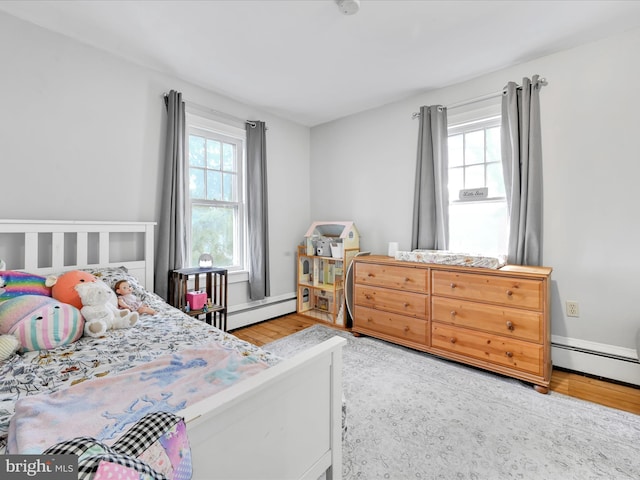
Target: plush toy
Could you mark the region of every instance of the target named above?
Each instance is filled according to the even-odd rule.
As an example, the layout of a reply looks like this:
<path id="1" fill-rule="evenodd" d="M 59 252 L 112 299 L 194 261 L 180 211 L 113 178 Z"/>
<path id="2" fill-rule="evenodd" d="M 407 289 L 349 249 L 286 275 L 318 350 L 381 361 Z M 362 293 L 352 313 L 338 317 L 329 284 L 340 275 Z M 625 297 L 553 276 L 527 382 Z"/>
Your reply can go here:
<path id="1" fill-rule="evenodd" d="M 138 312 L 140 314 L 146 314 L 155 315 L 156 311 L 145 303 L 138 299 L 134 293 L 129 281 L 124 279 L 116 282 L 114 286 L 115 293 L 117 294 L 117 302 L 119 308 Z"/>
<path id="2" fill-rule="evenodd" d="M 46 284 L 46 278 L 42 276 L 32 274 L 20 271 L 0 270 L 0 303 L 22 295 L 39 295 L 51 297 L 51 289 Z"/>
<path id="3" fill-rule="evenodd" d="M 97 337 L 103 336 L 110 329 L 128 328 L 134 325 L 138 321 L 139 317 L 138 313 L 125 310 L 118 309 L 115 293 L 102 281 L 90 282 L 78 283 L 75 287 L 79 295 L 82 305 L 81 312 L 85 320 L 85 325 L 84 332 L 86 336 Z"/>
<path id="4" fill-rule="evenodd" d="M 83 335 L 84 319 L 77 308 L 49 297 L 37 295 L 23 295 L 0 303 L 0 334 L 10 334 L 18 340 L 21 351 L 28 351 L 48 349 L 74 342 Z"/>
<path id="5" fill-rule="evenodd" d="M 12 356 L 18 351 L 20 347 L 20 343 L 16 337 L 7 333 L 6 335 L 0 335 L 0 362 L 6 360 Z"/>
<path id="6" fill-rule="evenodd" d="M 79 270 L 73 270 L 64 273 L 59 276 L 49 276 L 46 280 L 46 285 L 51 288 L 51 296 L 57 300 L 72 305 L 80 310 L 83 305 L 78 292 L 75 288 L 77 284 L 99 281 L 96 277 L 90 273 Z"/>

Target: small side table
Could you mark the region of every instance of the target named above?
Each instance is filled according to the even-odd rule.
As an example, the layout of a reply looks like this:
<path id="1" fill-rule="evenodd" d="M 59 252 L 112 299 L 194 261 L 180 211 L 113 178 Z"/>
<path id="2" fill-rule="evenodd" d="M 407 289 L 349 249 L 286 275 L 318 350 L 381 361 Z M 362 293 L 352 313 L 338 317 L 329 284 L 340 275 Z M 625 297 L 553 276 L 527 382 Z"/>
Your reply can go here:
<path id="1" fill-rule="evenodd" d="M 186 294 L 188 290 L 188 284 L 190 277 L 194 277 L 194 290 L 200 290 L 200 279 L 201 275 L 205 275 L 205 283 L 207 298 L 211 300 L 212 305 L 200 310 L 192 310 L 186 313 L 197 318 L 201 315 L 205 315 L 206 322 L 224 331 L 227 329 L 227 293 L 228 279 L 227 270 L 222 268 L 186 268 L 172 271 L 170 275 L 169 296 L 169 304 L 185 312 L 186 300 Z"/>

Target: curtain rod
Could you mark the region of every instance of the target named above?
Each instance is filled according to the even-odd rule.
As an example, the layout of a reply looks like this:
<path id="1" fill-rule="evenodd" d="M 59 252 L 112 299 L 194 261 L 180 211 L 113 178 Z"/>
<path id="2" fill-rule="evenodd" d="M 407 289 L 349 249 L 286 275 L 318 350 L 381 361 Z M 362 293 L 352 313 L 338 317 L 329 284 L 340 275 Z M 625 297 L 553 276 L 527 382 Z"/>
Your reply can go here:
<path id="1" fill-rule="evenodd" d="M 476 103 L 503 95 L 507 92 L 504 89 L 498 92 L 495 92 L 456 103 L 447 106 L 448 110 Z M 542 86 L 546 86 L 548 83 L 546 78 L 540 78 L 537 83 L 538 85 Z M 414 112 L 412 115 L 412 119 L 419 118 L 420 116 L 420 112 Z M 519 84 L 517 88 L 522 88 Z"/>
<path id="2" fill-rule="evenodd" d="M 194 103 L 190 101 L 185 101 L 185 104 L 193 108 L 213 114 L 217 116 L 225 117 L 240 123 L 244 123 L 249 125 L 253 128 L 256 128 L 256 123 L 251 121 L 240 118 L 211 108 Z M 166 105 L 168 98 L 168 94 L 164 92 L 163 97 Z"/>

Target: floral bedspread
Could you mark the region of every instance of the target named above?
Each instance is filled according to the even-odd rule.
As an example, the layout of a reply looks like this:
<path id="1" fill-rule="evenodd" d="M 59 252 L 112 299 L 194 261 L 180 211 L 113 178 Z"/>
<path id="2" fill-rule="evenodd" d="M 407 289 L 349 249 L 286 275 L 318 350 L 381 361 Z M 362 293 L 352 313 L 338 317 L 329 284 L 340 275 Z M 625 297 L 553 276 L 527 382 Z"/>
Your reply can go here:
<path id="1" fill-rule="evenodd" d="M 280 362 L 279 358 L 253 345 L 183 313 L 167 304 L 159 297 L 153 293 L 137 291 L 138 295 L 158 312 L 154 315 L 142 315 L 136 325 L 129 329 L 109 331 L 104 338 L 81 337 L 77 342 L 54 349 L 19 354 L 0 364 L 0 455 L 6 451 L 8 430 L 18 399 L 45 393 L 58 392 L 64 389 L 71 390 L 83 383 L 116 375 L 127 370 L 152 362 L 163 356 L 177 354 L 185 350 L 197 348 L 216 341 L 223 349 L 236 352 L 239 357 L 252 357 L 247 363 L 260 362 L 270 366 Z M 143 394 L 148 385 L 141 383 L 129 386 Z M 70 417 L 77 412 L 69 411 Z"/>
<path id="2" fill-rule="evenodd" d="M 234 349 L 225 348 L 215 342 L 165 356 L 114 375 L 109 375 L 87 382 L 82 382 L 69 389 L 44 395 L 29 396 L 21 399 L 15 404 L 15 412 L 10 425 L 6 453 L 40 454 L 53 445 L 69 439 L 69 431 L 73 432 L 73 437 L 89 437 L 108 444 L 116 441 L 147 414 L 159 412 L 179 413 L 183 409 L 267 368 L 267 364 L 258 360 L 252 355 L 244 356 Z"/>

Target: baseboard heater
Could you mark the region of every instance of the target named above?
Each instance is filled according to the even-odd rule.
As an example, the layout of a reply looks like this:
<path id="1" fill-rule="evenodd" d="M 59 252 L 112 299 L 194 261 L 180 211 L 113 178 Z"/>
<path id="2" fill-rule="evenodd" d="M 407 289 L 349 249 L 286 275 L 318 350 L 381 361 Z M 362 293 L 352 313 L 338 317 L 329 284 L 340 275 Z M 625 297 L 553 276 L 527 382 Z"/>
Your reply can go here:
<path id="1" fill-rule="evenodd" d="M 296 312 L 297 302 L 295 293 L 291 293 L 265 299 L 229 307 L 228 312 L 228 329 L 231 330 L 292 313 Z"/>
<path id="2" fill-rule="evenodd" d="M 623 361 L 633 363 L 640 364 L 640 359 L 636 358 L 619 355 L 600 351 L 593 350 L 585 348 L 561 344 L 552 342 L 551 346 L 556 348 L 573 351 L 581 353 L 603 357 L 615 360 Z"/>
<path id="3" fill-rule="evenodd" d="M 640 362 L 637 357 L 636 349 L 626 348 L 561 337 L 551 342 L 552 352 L 552 362 L 555 367 L 633 385 L 640 386 Z"/>

